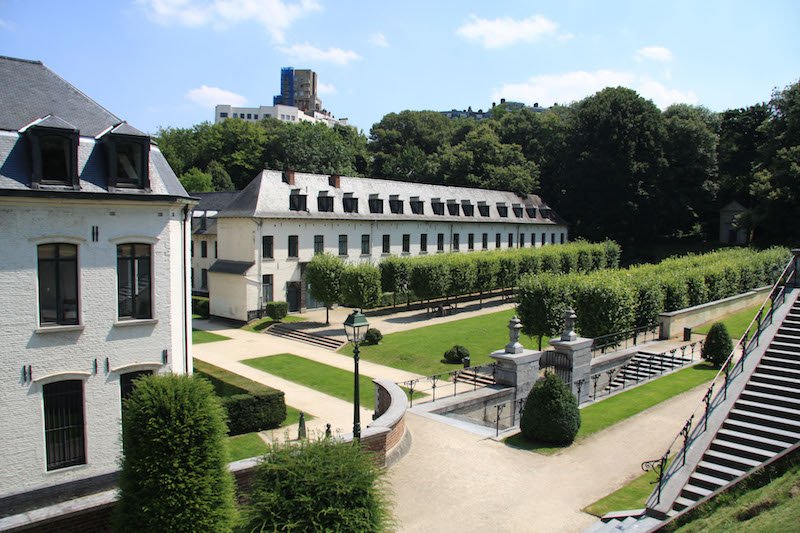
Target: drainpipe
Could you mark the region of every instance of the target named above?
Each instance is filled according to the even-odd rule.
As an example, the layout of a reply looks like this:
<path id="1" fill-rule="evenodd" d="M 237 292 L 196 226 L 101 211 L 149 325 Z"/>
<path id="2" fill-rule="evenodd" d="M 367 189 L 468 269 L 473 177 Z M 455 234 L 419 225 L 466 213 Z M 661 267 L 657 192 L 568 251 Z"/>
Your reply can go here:
<path id="1" fill-rule="evenodd" d="M 183 218 L 181 223 L 182 263 L 183 307 L 183 317 L 184 371 L 188 376 L 189 360 L 189 329 L 188 327 L 190 318 L 187 309 L 189 303 L 185 298 L 188 293 L 187 276 L 187 254 L 186 250 L 187 246 L 186 237 L 186 233 L 187 221 L 190 215 L 189 205 L 185 204 L 183 210 Z"/>

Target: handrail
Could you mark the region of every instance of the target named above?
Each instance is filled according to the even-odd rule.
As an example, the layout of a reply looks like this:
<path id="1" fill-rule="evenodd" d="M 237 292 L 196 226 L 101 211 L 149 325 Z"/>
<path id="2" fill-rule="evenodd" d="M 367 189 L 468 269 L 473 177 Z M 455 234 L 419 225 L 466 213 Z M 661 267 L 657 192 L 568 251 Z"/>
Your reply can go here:
<path id="1" fill-rule="evenodd" d="M 635 347 L 639 342 L 639 335 L 643 333 L 643 342 L 647 342 L 647 335 L 651 333 L 657 333 L 659 327 L 658 323 L 648 325 L 595 337 L 592 344 L 591 351 L 594 358 L 599 350 L 601 354 L 606 353 L 606 350 L 611 347 L 615 347 L 624 342 L 627 349 L 628 341 L 632 340 Z"/>
<path id="2" fill-rule="evenodd" d="M 482 365 L 472 366 L 450 371 L 399 382 L 396 384 L 406 389 L 409 402 L 411 407 L 413 407 L 414 393 L 423 393 L 432 392 L 432 397 L 431 402 L 435 402 L 437 398 L 436 393 L 437 388 L 441 388 L 445 384 L 438 384 L 443 380 L 450 378 L 450 382 L 444 382 L 453 385 L 453 392 L 447 396 L 454 396 L 458 394 L 457 386 L 459 382 L 473 387 L 475 391 L 479 386 L 484 386 L 479 376 L 491 377 L 491 381 L 494 383 L 496 374 L 497 362 L 492 362 Z M 421 388 L 416 385 L 422 381 L 427 381 L 431 383 L 431 387 L 427 388 Z M 462 376 L 468 376 L 464 379 Z"/>
<path id="3" fill-rule="evenodd" d="M 791 258 L 763 303 L 743 334 L 730 353 L 711 382 L 705 394 L 695 407 L 680 430 L 668 446 L 665 453 L 657 460 L 643 462 L 643 470 L 645 463 L 661 462 L 661 470 L 656 488 L 647 501 L 647 507 L 659 504 L 664 480 L 669 478 L 672 474 L 684 466 L 687 451 L 694 441 L 707 429 L 708 417 L 718 405 L 727 399 L 727 389 L 731 381 L 743 371 L 744 360 L 753 347 L 759 345 L 759 338 L 765 325 L 772 325 L 773 312 L 785 302 L 785 290 L 793 276 L 796 276 L 797 256 Z M 664 458 L 669 457 L 673 447 L 681 438 L 685 439 L 679 453 L 674 454 L 672 461 L 667 468 Z M 717 395 L 712 399 L 714 389 L 719 379 L 723 388 L 717 391 Z M 736 352 L 741 346 L 742 356 L 734 363 Z M 769 301 L 770 306 L 766 316 L 764 316 L 765 307 Z M 738 365 L 740 373 L 732 375 Z M 697 423 L 692 430 L 692 423 L 696 418 Z M 678 467 L 678 458 L 683 458 Z M 705 412 L 701 414 L 701 406 Z M 656 501 L 651 503 L 655 495 Z M 769 324 L 764 321 L 769 318 Z M 756 330 L 752 331 L 755 324 Z"/>

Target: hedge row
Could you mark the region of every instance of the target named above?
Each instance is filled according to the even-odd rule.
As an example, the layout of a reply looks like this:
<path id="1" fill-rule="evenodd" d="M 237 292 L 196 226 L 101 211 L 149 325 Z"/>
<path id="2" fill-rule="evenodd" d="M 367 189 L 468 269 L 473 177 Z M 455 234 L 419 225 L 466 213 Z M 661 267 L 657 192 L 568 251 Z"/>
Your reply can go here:
<path id="1" fill-rule="evenodd" d="M 548 272 L 565 273 L 588 272 L 619 267 L 620 247 L 615 242 L 589 243 L 582 240 L 563 245 L 482 252 L 475 254 L 454 253 L 408 258 L 388 258 L 379 264 L 382 291 L 398 294 L 413 293 L 418 299 L 429 299 L 454 296 L 470 293 L 481 293 L 515 286 L 520 275 Z"/>
<path id="2" fill-rule="evenodd" d="M 526 334 L 537 336 L 558 334 L 563 325 L 563 311 L 571 305 L 577 314 L 577 330 L 583 336 L 592 338 L 657 323 L 659 314 L 705 303 L 736 295 L 749 290 L 774 283 L 788 261 L 789 253 L 786 248 L 772 248 L 761 252 L 748 249 L 729 249 L 702 255 L 671 258 L 654 265 L 642 265 L 624 269 L 607 270 L 583 275 L 545 273 L 537 275 L 527 275 L 520 279 L 518 293 L 518 312 Z"/>

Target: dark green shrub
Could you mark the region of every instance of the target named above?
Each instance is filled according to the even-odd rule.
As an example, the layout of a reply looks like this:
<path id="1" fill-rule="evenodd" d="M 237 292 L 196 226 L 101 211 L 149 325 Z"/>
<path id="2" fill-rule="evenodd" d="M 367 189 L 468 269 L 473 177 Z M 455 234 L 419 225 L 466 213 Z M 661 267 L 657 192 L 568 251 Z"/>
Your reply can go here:
<path id="1" fill-rule="evenodd" d="M 305 274 L 308 285 L 308 290 L 312 297 L 316 300 L 323 303 L 326 309 L 326 324 L 329 324 L 329 311 L 335 303 L 341 300 L 341 291 L 340 282 L 345 266 L 343 261 L 337 256 L 327 253 L 317 253 L 307 265 Z"/>
<path id="2" fill-rule="evenodd" d="M 605 247 L 606 263 L 606 268 L 614 269 L 619 268 L 620 259 L 621 253 L 621 248 L 619 244 L 611 240 L 607 240 L 602 243 Z"/>
<path id="3" fill-rule="evenodd" d="M 620 332 L 632 329 L 635 317 L 635 292 L 631 286 L 625 283 L 623 279 L 610 271 L 605 271 L 589 277 L 583 276 L 575 277 L 574 302 L 574 309 L 577 315 L 577 329 L 583 337 L 593 338 L 607 334 Z"/>
<path id="4" fill-rule="evenodd" d="M 348 265 L 346 266 L 342 275 L 341 287 L 342 297 L 342 304 L 349 307 L 356 307 L 364 309 L 368 309 L 376 307 L 380 303 L 381 295 L 381 275 L 377 266 L 366 264 Z"/>
<path id="5" fill-rule="evenodd" d="M 254 476 L 250 502 L 246 509 L 245 531 L 295 531 L 380 532 L 391 528 L 390 506 L 382 476 L 385 471 L 377 466 L 370 456 L 362 451 L 360 447 L 330 439 L 315 441 L 305 441 L 295 445 L 273 445 L 257 468 Z"/>
<path id="6" fill-rule="evenodd" d="M 123 453 L 119 486 L 119 499 L 115 512 L 115 531 L 169 531 L 182 532 L 205 531 L 230 531 L 235 514 L 232 477 L 227 468 L 225 413 L 208 380 L 188 376 L 158 375 L 139 378 L 129 399 L 125 401 L 123 420 Z"/>
<path id="7" fill-rule="evenodd" d="M 394 257 L 388 257 L 378 265 L 381 273 L 381 283 L 382 291 L 386 293 L 403 293 L 407 291 L 409 282 L 409 262 L 405 259 Z"/>
<path id="8" fill-rule="evenodd" d="M 527 398 L 520 423 L 520 428 L 523 436 L 530 441 L 561 445 L 572 443 L 581 425 L 581 417 L 576 398 L 561 379 L 551 372 L 547 372 L 544 377 L 536 382 Z"/>
<path id="9" fill-rule="evenodd" d="M 523 333 L 529 336 L 538 338 L 539 351 L 541 350 L 543 337 L 556 335 L 563 327 L 563 314 L 571 304 L 573 286 L 566 276 L 549 274 L 523 276 L 519 281 L 517 291 L 517 314 L 523 327 Z"/>
<path id="10" fill-rule="evenodd" d="M 192 314 L 198 315 L 203 318 L 209 318 L 209 298 L 203 297 L 192 296 L 191 303 Z"/>
<path id="11" fill-rule="evenodd" d="M 635 299 L 635 310 L 634 327 L 644 327 L 659 323 L 658 322 L 659 315 L 664 308 L 665 296 L 664 291 L 659 283 L 652 277 L 649 276 L 638 279 L 633 282 L 633 288 L 636 294 Z"/>
<path id="12" fill-rule="evenodd" d="M 733 350 L 733 344 L 729 333 L 725 325 L 721 321 L 713 324 L 706 337 L 702 350 L 702 357 L 714 365 L 719 366 L 723 364 Z"/>
<path id="13" fill-rule="evenodd" d="M 683 276 L 686 288 L 686 293 L 688 300 L 688 306 L 692 307 L 706 303 L 717 298 L 710 298 L 709 284 L 709 278 L 716 279 L 713 275 L 706 275 L 702 272 L 687 271 Z"/>
<path id="14" fill-rule="evenodd" d="M 284 394 L 281 390 L 266 394 L 238 394 L 222 398 L 222 404 L 226 411 L 228 420 L 229 435 L 235 435 L 277 428 L 287 417 Z"/>
<path id="15" fill-rule="evenodd" d="M 552 248 L 548 246 L 541 248 L 541 268 L 542 272 L 560 273 L 562 266 L 559 254 Z"/>
<path id="16" fill-rule="evenodd" d="M 687 285 L 685 279 L 680 275 L 668 273 L 660 276 L 660 284 L 664 292 L 664 312 L 671 312 L 686 308 L 689 301 L 687 293 Z"/>
<path id="17" fill-rule="evenodd" d="M 368 328 L 364 338 L 364 344 L 371 345 L 375 345 L 379 344 L 383 337 L 382 333 L 376 328 Z"/>
<path id="18" fill-rule="evenodd" d="M 288 303 L 283 301 L 272 301 L 270 302 L 266 302 L 264 305 L 265 314 L 270 318 L 275 321 L 279 321 L 286 317 L 288 313 Z"/>
<path id="19" fill-rule="evenodd" d="M 414 261 L 411 267 L 409 278 L 410 287 L 413 292 L 423 299 L 429 299 L 442 297 L 446 295 L 449 287 L 449 269 L 445 262 L 437 257 Z"/>
<path id="20" fill-rule="evenodd" d="M 461 363 L 465 357 L 469 357 L 470 353 L 468 349 L 461 345 L 455 345 L 445 352 L 443 357 L 445 362 L 450 363 Z"/>

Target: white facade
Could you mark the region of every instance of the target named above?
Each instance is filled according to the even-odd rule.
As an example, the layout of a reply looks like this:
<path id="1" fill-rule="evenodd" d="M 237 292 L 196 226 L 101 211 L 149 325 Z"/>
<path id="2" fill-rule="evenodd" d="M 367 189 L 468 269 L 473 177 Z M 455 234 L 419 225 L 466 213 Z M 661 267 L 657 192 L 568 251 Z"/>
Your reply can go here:
<path id="1" fill-rule="evenodd" d="M 217 105 L 215 108 L 215 123 L 218 123 L 229 118 L 238 118 L 250 122 L 257 122 L 265 118 L 270 117 L 275 118 L 282 121 L 295 123 L 300 122 L 323 123 L 331 127 L 335 125 L 347 126 L 348 122 L 346 118 L 338 119 L 329 114 L 317 111 L 308 114 L 293 106 L 277 104 L 272 106 L 248 107 L 235 107 L 228 105 Z"/>
<path id="2" fill-rule="evenodd" d="M 360 178 L 333 177 L 296 173 L 287 184 L 280 172 L 264 171 L 226 208 L 220 211 L 216 221 L 219 260 L 209 274 L 210 314 L 245 321 L 268 300 L 283 300 L 289 302 L 291 311 L 317 306 L 308 296 L 303 274 L 305 266 L 319 250 L 339 256 L 346 261 L 378 263 L 387 256 L 414 256 L 449 252 L 476 253 L 487 250 L 560 244 L 568 241 L 567 226 L 555 217 L 542 216 L 542 211 L 550 210 L 536 197 L 521 198 L 511 193 Z M 393 199 L 404 202 L 403 213 L 392 213 L 387 204 L 384 213 L 368 213 L 369 196 L 379 196 L 384 200 Z M 289 209 L 291 191 L 305 191 L 307 210 L 293 211 Z M 341 202 L 347 193 L 359 197 L 359 213 L 344 213 Z M 491 203 L 488 216 L 481 216 L 477 208 L 472 216 L 464 216 L 463 204 L 466 200 L 475 208 L 481 202 Z M 334 197 L 332 212 L 319 212 L 317 198 L 324 195 Z M 440 198 L 445 205 L 444 216 L 431 213 L 430 198 Z M 415 214 L 410 212 L 410 197 L 424 201 L 425 214 Z M 462 214 L 451 216 L 447 209 L 447 199 L 456 200 Z M 507 217 L 498 216 L 496 204 L 505 202 L 508 209 Z M 514 215 L 514 204 L 524 210 L 521 217 Z M 296 242 L 296 256 L 290 249 L 290 239 Z M 537 212 L 532 218 L 525 207 L 535 208 Z M 346 244 L 340 251 L 340 238 L 346 239 Z"/>

